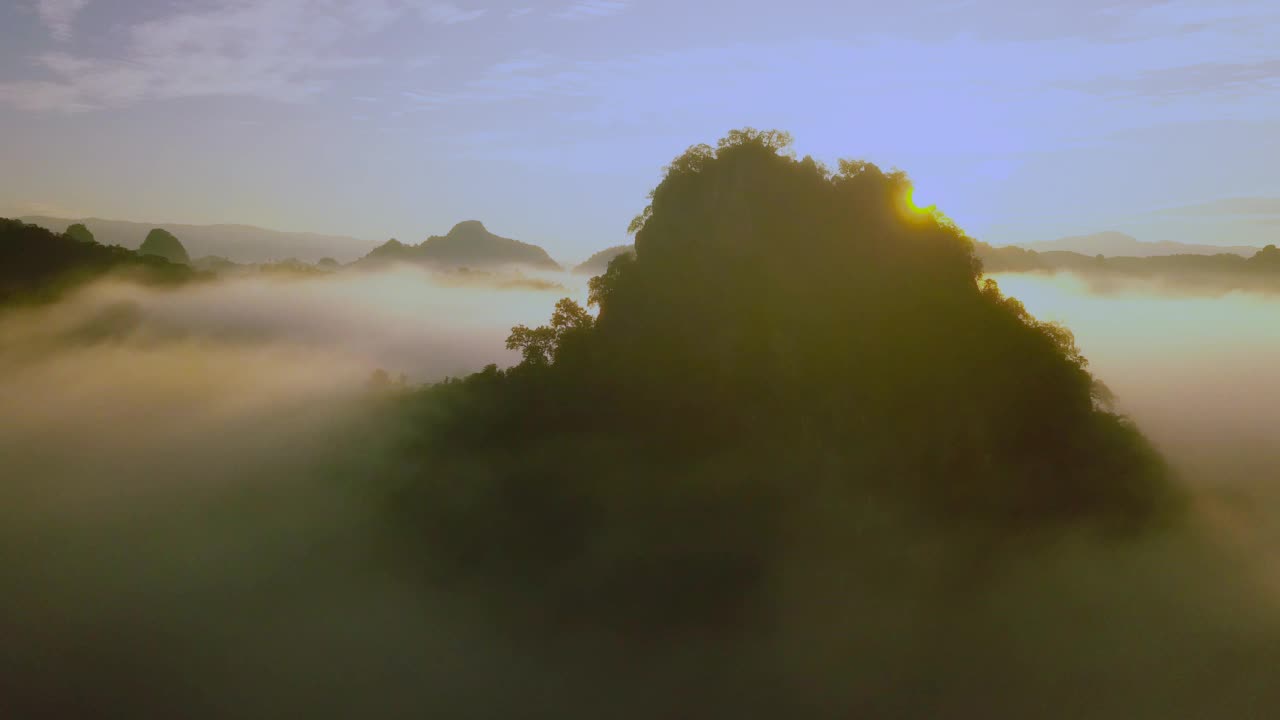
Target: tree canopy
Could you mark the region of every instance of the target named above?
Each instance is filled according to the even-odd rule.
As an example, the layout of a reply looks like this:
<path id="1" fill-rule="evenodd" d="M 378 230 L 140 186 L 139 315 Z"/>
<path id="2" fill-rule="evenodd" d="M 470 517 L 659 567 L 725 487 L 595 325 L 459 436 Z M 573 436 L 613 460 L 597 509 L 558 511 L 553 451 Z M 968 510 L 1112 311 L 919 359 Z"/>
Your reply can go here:
<path id="1" fill-rule="evenodd" d="M 856 523 L 865 508 L 887 504 L 933 527 L 1009 538 L 1073 525 L 1132 532 L 1166 516 L 1178 504 L 1163 461 L 1131 423 L 1108 410 L 1109 393 L 1094 380 L 1068 329 L 1038 320 L 981 275 L 972 240 L 940 213 L 911 206 L 909 177 L 862 161 L 842 160 L 834 171 L 811 158 L 795 159 L 786 133 L 748 129 L 730 133 L 714 147 L 697 144 L 669 164 L 645 211 L 632 222 L 636 252 L 619 255 L 589 286 L 596 318 L 568 299 L 560 301 L 548 326 L 514 328 L 507 347 L 521 352 L 521 364 L 434 387 L 418 397 L 412 446 L 424 464 L 420 483 L 409 483 L 420 526 L 441 553 L 453 549 L 466 573 L 574 578 L 555 600 L 585 613 L 660 612 L 663 622 L 732 615 L 767 568 L 784 528 L 836 506 L 850 508 L 840 524 Z M 568 598 L 594 598 L 585 607 L 573 606 Z"/>
<path id="2" fill-rule="evenodd" d="M 191 262 L 186 250 L 177 237 L 168 231 L 161 228 L 155 228 L 150 231 L 139 248 L 138 253 L 144 255 L 152 255 L 162 257 L 172 262 L 187 265 Z"/>
<path id="3" fill-rule="evenodd" d="M 174 264 L 160 257 L 142 255 L 118 246 L 104 246 L 72 228 L 60 235 L 41 227 L 16 220 L 0 218 L 0 305 L 16 302 L 37 302 L 55 299 L 65 290 L 111 272 L 123 272 L 142 282 L 160 284 L 174 284 L 187 281 L 197 276 L 187 267 Z"/>
<path id="4" fill-rule="evenodd" d="M 76 223 L 68 226 L 64 234 L 71 238 L 83 243 L 90 243 L 95 242 L 94 236 L 84 224 L 80 223 Z"/>

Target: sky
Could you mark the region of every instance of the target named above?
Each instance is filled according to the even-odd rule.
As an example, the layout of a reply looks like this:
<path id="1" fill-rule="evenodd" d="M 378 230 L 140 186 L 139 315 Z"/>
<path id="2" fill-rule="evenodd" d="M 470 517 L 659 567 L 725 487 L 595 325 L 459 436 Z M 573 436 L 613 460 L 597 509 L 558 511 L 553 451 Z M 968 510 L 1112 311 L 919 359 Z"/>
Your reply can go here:
<path id="1" fill-rule="evenodd" d="M 627 240 L 625 229 L 668 162 L 686 148 L 744 126 L 789 130 L 798 153 L 827 161 L 855 157 L 909 172 L 920 204 L 934 203 L 976 238 L 999 244 L 1119 229 L 1143 239 L 1225 244 L 1280 243 L 1280 5 L 1273 0 L 1176 1 L 1119 0 L 940 0 L 932 2 L 655 0 L 2 0 L 0 15 L 0 215 L 43 214 L 159 222 L 228 223 L 417 242 L 464 219 L 480 219 L 495 233 L 539 244 L 560 260 L 573 260 Z"/>

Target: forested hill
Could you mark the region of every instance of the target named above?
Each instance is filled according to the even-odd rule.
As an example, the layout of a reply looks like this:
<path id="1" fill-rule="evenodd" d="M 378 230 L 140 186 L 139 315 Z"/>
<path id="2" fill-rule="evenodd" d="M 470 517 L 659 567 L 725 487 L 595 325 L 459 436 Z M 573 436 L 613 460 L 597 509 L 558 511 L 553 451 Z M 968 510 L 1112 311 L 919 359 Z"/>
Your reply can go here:
<path id="1" fill-rule="evenodd" d="M 634 253 L 633 245 L 620 245 L 604 249 L 595 253 L 588 259 L 573 268 L 574 274 L 597 275 L 605 272 L 610 262 L 615 258 L 623 254 Z"/>
<path id="2" fill-rule="evenodd" d="M 471 220 L 458 223 L 445 236 L 432 236 L 420 244 L 408 245 L 393 239 L 377 247 L 361 260 L 362 264 L 393 262 L 407 262 L 443 268 L 457 268 L 490 269 L 504 267 L 523 267 L 531 269 L 558 271 L 562 268 L 539 246 L 496 235 L 488 231 L 480 221 Z"/>
<path id="3" fill-rule="evenodd" d="M 202 225 L 166 223 L 144 223 L 96 218 L 68 219 L 29 215 L 21 220 L 61 232 L 74 223 L 84 224 L 102 244 L 138 249 L 150 231 L 158 227 L 180 238 L 192 258 L 216 256 L 240 263 L 261 263 L 293 258 L 311 262 L 327 257 L 343 260 L 355 260 L 377 244 L 353 237 L 300 232 L 286 232 L 239 224 Z"/>
<path id="4" fill-rule="evenodd" d="M 1023 541 L 1072 527 L 1113 534 L 1139 533 L 1176 514 L 1178 494 L 1159 455 L 1132 424 L 1109 410 L 1109 393 L 1093 379 L 1068 330 L 1039 320 L 981 276 L 972 241 L 942 215 L 910 206 L 908 177 L 855 160 L 834 168 L 788 153 L 789 135 L 748 129 L 731 133 L 716 146 L 696 145 L 674 160 L 636 221 L 635 253 L 619 254 L 589 286 L 595 317 L 566 297 L 543 327 L 514 327 L 507 346 L 522 353 L 522 363 L 429 388 L 406 399 L 405 447 L 416 473 L 397 476 L 397 511 L 422 543 L 414 561 L 465 588 L 486 588 L 553 626 L 600 623 L 640 640 L 692 628 L 705 635 L 777 606 L 780 579 L 819 586 L 834 574 L 883 578 L 876 568 L 894 567 L 888 524 L 947 533 L 952 567 L 972 567 L 962 547 L 1019 547 Z M 836 609 L 860 601 L 865 583 L 857 581 L 823 596 Z M 848 618 L 832 623 L 856 634 Z"/>
<path id="5" fill-rule="evenodd" d="M 67 289 L 110 273 L 125 273 L 132 279 L 143 283 L 176 284 L 190 280 L 200 275 L 186 265 L 174 263 L 156 255 L 143 255 L 128 249 L 100 244 L 79 228 L 67 234 L 58 234 L 44 228 L 17 220 L 0 218 L 0 306 L 20 302 L 40 302 L 54 299 Z"/>

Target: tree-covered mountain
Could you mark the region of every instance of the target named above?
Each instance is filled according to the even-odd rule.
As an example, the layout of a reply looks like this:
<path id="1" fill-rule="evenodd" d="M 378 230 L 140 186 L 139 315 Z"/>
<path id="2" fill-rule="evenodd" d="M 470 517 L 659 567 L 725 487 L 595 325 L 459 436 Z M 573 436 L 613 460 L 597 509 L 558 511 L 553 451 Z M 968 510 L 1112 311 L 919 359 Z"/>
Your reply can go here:
<path id="1" fill-rule="evenodd" d="M 541 247 L 496 235 L 488 231 L 480 221 L 469 220 L 457 223 L 445 236 L 432 236 L 420 244 L 408 245 L 392 239 L 374 249 L 359 262 L 366 265 L 393 262 L 405 262 L 440 268 L 457 268 L 490 269 L 506 267 L 521 267 L 543 270 L 558 270 L 563 269 Z"/>
<path id="2" fill-rule="evenodd" d="M 103 244 L 138 249 L 152 228 L 160 228 L 180 238 L 192 257 L 217 256 L 239 263 L 256 263 L 271 262 L 293 257 L 312 263 L 324 257 L 355 260 L 377 244 L 370 241 L 344 236 L 280 231 L 239 224 L 198 225 L 194 224 L 144 223 L 95 218 L 65 219 L 42 216 L 26 216 L 23 221 L 45 227 L 55 232 L 62 232 L 74 224 L 82 224 Z"/>
<path id="3" fill-rule="evenodd" d="M 168 231 L 161 228 L 155 228 L 149 232 L 137 252 L 141 255 L 151 255 L 164 258 L 174 263 L 190 265 L 190 258 L 185 248 L 178 238 Z"/>
<path id="4" fill-rule="evenodd" d="M 615 258 L 623 254 L 634 252 L 634 247 L 630 245 L 620 245 L 605 249 L 595 253 L 585 261 L 572 268 L 575 274 L 582 274 L 595 276 L 605 272 L 610 262 Z"/>
<path id="5" fill-rule="evenodd" d="M 820 594 L 828 630 L 857 649 L 876 621 L 849 612 L 873 595 L 917 592 L 893 585 L 916 569 L 893 551 L 903 534 L 917 536 L 962 583 L 1003 552 L 1069 531 L 1126 536 L 1175 518 L 1178 494 L 1160 457 L 1133 424 L 1109 410 L 1109 399 L 1064 327 L 1038 320 L 981 274 L 972 241 L 943 216 L 911 207 L 907 176 L 858 161 L 841 161 L 836 169 L 788 153 L 789 135 L 748 129 L 731 133 L 716 146 L 697 145 L 673 161 L 636 221 L 635 253 L 618 255 L 589 286 L 596 317 L 566 297 L 544 327 L 514 327 L 507 344 L 523 361 L 414 393 L 404 400 L 405 454 L 394 506 L 422 550 L 411 558 L 443 582 L 511 600 L 512 611 L 552 630 L 588 625 L 618 642 L 646 643 L 646 638 L 698 637 L 785 621 L 777 608 Z"/>
<path id="6" fill-rule="evenodd" d="M 45 228 L 15 220 L 0 218 L 0 306 L 16 302 L 37 302 L 55 299 L 60 293 L 77 285 L 110 273 L 120 273 L 138 282 L 161 284 L 177 284 L 194 278 L 198 275 L 185 265 L 173 263 L 159 256 L 142 254 L 116 246 L 104 246 L 76 230 L 68 234 L 57 234 Z"/>
<path id="7" fill-rule="evenodd" d="M 1168 241 L 1141 241 L 1131 235 L 1114 231 L 1108 231 L 1088 235 L 1070 236 L 1052 240 L 1023 243 L 1021 247 L 1039 252 L 1060 251 L 1076 253 L 1091 256 L 1102 255 L 1108 257 L 1151 257 L 1173 255 L 1202 255 L 1231 254 L 1249 257 L 1260 249 L 1255 246 L 1224 246 L 1201 244 L 1190 244 Z"/>

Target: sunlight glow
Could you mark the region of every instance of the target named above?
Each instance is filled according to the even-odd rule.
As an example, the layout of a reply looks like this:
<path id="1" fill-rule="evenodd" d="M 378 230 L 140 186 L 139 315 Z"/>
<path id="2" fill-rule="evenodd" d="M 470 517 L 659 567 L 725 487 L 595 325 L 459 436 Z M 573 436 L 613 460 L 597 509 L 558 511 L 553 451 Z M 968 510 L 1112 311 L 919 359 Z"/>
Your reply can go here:
<path id="1" fill-rule="evenodd" d="M 936 204 L 923 205 L 915 199 L 915 187 L 913 186 L 906 191 L 906 203 L 909 210 L 914 213 L 921 214 L 932 214 L 936 212 Z"/>

